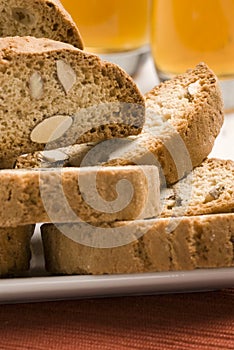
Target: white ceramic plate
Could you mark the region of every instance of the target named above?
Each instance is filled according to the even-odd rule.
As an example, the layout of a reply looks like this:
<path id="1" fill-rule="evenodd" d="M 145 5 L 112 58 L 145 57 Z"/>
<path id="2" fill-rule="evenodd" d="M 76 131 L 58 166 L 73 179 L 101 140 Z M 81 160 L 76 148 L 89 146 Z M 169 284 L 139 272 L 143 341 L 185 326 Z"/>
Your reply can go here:
<path id="1" fill-rule="evenodd" d="M 27 302 L 49 300 L 55 300 L 79 298 L 101 297 L 112 296 L 146 294 L 172 293 L 210 290 L 234 287 L 234 268 L 227 268 L 225 269 L 218 269 L 200 270 L 181 272 L 153 273 L 147 274 L 125 275 L 95 276 L 77 276 L 55 277 L 32 277 L 12 279 L 5 279 L 0 281 L 0 303 Z"/>

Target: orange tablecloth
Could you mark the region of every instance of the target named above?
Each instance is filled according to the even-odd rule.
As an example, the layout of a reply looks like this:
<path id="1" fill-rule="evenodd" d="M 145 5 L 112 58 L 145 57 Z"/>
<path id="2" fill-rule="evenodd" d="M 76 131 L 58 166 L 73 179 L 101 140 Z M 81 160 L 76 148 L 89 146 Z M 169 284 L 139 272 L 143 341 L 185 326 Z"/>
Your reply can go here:
<path id="1" fill-rule="evenodd" d="M 32 349 L 43 350 L 58 349 L 62 350 L 77 349 L 98 349 L 102 350 L 123 349 L 174 349 L 184 350 L 191 349 L 213 350 L 220 349 L 234 349 L 234 290 L 226 290 L 202 293 L 178 294 L 116 298 L 51 302 L 32 304 L 0 305 L 0 350 Z"/>

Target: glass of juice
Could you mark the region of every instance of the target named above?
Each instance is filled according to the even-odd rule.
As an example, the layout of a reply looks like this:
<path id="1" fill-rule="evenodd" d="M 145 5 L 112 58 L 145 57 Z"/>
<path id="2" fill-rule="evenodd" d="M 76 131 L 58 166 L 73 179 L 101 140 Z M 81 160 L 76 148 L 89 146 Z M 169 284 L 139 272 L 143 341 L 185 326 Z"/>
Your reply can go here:
<path id="1" fill-rule="evenodd" d="M 83 38 L 86 51 L 98 54 L 103 58 L 116 63 L 123 67 L 128 73 L 132 75 L 136 72 L 139 65 L 149 52 L 149 4 L 150 0 L 92 0 L 60 0 L 65 8 L 71 15 L 73 19 L 76 23 Z"/>
<path id="2" fill-rule="evenodd" d="M 226 109 L 234 108 L 234 0 L 152 0 L 151 21 L 151 49 L 159 79 L 162 81 L 171 77 L 176 74 L 181 73 L 202 61 L 208 64 L 211 69 L 215 72 L 220 79 Z"/>

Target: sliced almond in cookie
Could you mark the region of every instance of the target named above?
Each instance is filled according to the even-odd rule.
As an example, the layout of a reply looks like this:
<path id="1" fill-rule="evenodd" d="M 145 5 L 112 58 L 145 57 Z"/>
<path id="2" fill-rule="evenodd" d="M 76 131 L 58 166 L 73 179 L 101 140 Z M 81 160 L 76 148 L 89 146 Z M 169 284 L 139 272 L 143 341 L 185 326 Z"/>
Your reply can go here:
<path id="1" fill-rule="evenodd" d="M 197 82 L 192 83 L 189 85 L 188 86 L 188 93 L 192 96 L 193 96 L 199 92 L 201 88 L 201 85 L 199 80 L 195 81 Z"/>
<path id="2" fill-rule="evenodd" d="M 64 89 L 67 95 L 73 86 L 76 82 L 77 77 L 75 72 L 70 65 L 62 60 L 58 60 L 56 63 L 57 69 L 57 74 L 58 78 Z"/>
<path id="3" fill-rule="evenodd" d="M 31 133 L 30 137 L 32 142 L 39 143 L 48 143 L 56 140 L 60 138 L 71 126 L 73 122 L 73 121 L 72 117 L 63 115 L 56 115 L 51 117 L 44 120 L 35 127 Z"/>
<path id="4" fill-rule="evenodd" d="M 39 72 L 34 72 L 31 76 L 29 82 L 29 86 L 30 94 L 33 99 L 39 99 L 42 97 L 43 91 L 43 87 L 44 85 L 42 77 Z"/>
<path id="5" fill-rule="evenodd" d="M 221 185 L 218 185 L 216 186 L 210 190 L 208 194 L 207 194 L 205 198 L 204 203 L 207 203 L 212 201 L 218 199 L 225 189 L 225 186 Z"/>
<path id="6" fill-rule="evenodd" d="M 40 152 L 38 156 L 42 160 L 46 162 L 54 163 L 57 162 L 66 161 L 64 160 L 68 159 L 68 155 L 63 152 L 60 150 L 46 150 L 41 152 Z"/>

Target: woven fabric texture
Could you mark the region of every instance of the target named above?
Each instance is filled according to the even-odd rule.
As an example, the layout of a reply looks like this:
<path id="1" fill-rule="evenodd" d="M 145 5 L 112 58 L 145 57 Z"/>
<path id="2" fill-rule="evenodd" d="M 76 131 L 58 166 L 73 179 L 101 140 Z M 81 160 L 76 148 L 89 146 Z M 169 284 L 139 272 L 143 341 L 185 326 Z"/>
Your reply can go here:
<path id="1" fill-rule="evenodd" d="M 0 350 L 34 349 L 41 350 L 47 349 L 52 350 L 57 349 L 61 350 L 94 349 L 106 350 L 125 349 L 141 349 L 186 350 L 190 349 L 203 350 L 234 349 L 234 289 L 213 292 L 130 297 L 51 302 L 32 304 L 0 305 Z"/>

